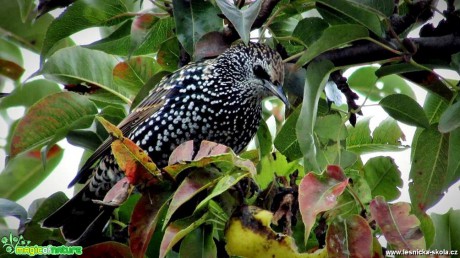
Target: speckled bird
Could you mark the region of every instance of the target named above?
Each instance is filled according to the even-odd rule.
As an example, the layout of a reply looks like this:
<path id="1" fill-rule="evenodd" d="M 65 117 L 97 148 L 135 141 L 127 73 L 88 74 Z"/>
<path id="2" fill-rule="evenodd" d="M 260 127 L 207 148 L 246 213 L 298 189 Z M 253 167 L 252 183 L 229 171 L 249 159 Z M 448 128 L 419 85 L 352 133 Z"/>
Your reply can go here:
<path id="1" fill-rule="evenodd" d="M 160 167 L 167 165 L 168 159 L 173 150 L 182 143 L 189 140 L 197 141 L 208 140 L 230 146 L 237 154 L 244 149 L 257 131 L 261 117 L 261 100 L 269 96 L 276 96 L 288 105 L 287 99 L 281 87 L 284 77 L 284 67 L 280 55 L 266 45 L 255 43 L 244 44 L 240 43 L 226 51 L 214 59 L 189 64 L 172 74 L 165 77 L 133 111 L 133 112 L 118 125 L 122 132 L 148 153 L 152 160 Z M 111 139 L 107 139 L 86 162 L 69 186 L 73 186 L 77 182 L 86 184 L 82 190 L 43 222 L 44 227 L 62 227 L 62 232 L 68 241 L 79 242 L 94 228 L 101 230 L 110 217 L 112 210 L 102 208 L 91 200 L 101 200 L 112 186 L 124 176 L 116 162 L 110 148 Z"/>

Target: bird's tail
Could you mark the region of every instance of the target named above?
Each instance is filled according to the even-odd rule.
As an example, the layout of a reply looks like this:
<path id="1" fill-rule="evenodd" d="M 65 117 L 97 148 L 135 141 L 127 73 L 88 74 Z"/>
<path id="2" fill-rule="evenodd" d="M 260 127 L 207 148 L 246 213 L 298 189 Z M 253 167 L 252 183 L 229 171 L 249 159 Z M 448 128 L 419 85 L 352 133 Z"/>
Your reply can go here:
<path id="1" fill-rule="evenodd" d="M 100 242 L 101 233 L 110 218 L 114 208 L 100 205 L 92 202 L 91 193 L 89 190 L 89 184 L 87 184 L 80 192 L 43 221 L 41 226 L 49 228 L 61 228 L 63 234 L 66 240 L 73 244 L 86 245 L 96 242 Z M 93 239 L 97 237 L 98 239 Z"/>

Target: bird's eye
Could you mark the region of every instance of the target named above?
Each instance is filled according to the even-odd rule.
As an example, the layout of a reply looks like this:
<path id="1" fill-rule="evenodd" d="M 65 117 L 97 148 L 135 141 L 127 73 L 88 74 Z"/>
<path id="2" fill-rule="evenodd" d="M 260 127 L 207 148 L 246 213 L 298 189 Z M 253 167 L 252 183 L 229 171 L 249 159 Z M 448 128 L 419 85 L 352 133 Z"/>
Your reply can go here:
<path id="1" fill-rule="evenodd" d="M 270 76 L 268 74 L 265 70 L 265 69 L 260 66 L 261 65 L 257 65 L 253 68 L 253 72 L 255 76 L 261 79 L 270 80 Z"/>

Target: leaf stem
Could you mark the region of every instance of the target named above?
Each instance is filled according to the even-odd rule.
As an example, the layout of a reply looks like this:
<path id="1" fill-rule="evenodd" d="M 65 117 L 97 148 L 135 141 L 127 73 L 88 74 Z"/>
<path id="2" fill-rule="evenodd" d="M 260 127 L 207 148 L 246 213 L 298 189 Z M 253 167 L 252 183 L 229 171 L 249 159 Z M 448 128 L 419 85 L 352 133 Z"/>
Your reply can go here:
<path id="1" fill-rule="evenodd" d="M 284 63 L 288 63 L 288 62 L 297 58 L 303 55 L 307 50 L 303 50 L 305 51 L 302 51 L 287 58 L 283 60 Z"/>
<path id="2" fill-rule="evenodd" d="M 362 210 L 366 210 L 365 207 L 358 196 L 357 195 L 356 193 L 350 185 L 347 185 L 347 189 L 349 192 L 353 197 L 359 204 L 360 205 Z"/>
<path id="3" fill-rule="evenodd" d="M 433 73 L 435 75 L 440 78 L 441 81 L 452 90 L 455 92 L 458 92 L 458 87 L 457 87 L 451 83 L 445 78 L 437 73 L 432 69 L 430 69 L 430 68 L 418 63 L 411 58 L 409 62 L 412 65 L 423 70 Z"/>
<path id="4" fill-rule="evenodd" d="M 266 23 L 264 24 L 260 33 L 260 38 L 261 40 L 264 39 L 265 35 L 264 37 L 265 32 L 267 29 L 278 15 L 284 8 L 285 7 L 280 7 L 280 8 L 276 10 L 274 14 L 271 16 L 270 17 Z"/>
<path id="5" fill-rule="evenodd" d="M 403 52 L 401 52 L 388 46 L 389 45 L 386 45 L 372 38 L 369 37 L 367 38 L 366 39 L 383 48 L 397 55 L 403 55 Z"/>

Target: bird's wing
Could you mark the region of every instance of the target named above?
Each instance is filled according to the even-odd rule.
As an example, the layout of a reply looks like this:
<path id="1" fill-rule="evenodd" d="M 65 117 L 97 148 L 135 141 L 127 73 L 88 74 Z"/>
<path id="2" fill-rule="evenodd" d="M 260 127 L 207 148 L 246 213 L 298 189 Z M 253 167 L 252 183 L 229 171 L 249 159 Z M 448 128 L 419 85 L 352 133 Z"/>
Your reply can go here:
<path id="1" fill-rule="evenodd" d="M 164 77 L 152 91 L 126 118 L 122 120 L 118 126 L 125 137 L 142 122 L 160 109 L 163 105 L 167 97 L 167 95 L 172 93 L 174 87 L 170 87 L 174 76 L 173 74 Z M 68 187 L 72 187 L 76 182 L 84 183 L 91 176 L 93 164 L 109 152 L 113 139 L 110 137 L 104 141 L 88 159 L 78 172 L 75 178 L 70 183 Z"/>

